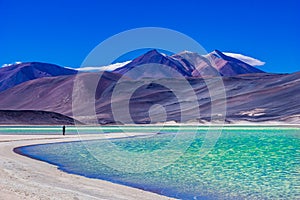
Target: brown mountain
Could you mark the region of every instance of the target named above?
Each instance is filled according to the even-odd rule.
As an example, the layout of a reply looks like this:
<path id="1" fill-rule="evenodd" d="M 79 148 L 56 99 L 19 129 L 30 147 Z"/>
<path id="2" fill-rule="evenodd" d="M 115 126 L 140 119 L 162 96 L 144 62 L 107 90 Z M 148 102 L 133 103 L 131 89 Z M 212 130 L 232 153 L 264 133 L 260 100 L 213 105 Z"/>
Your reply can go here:
<path id="1" fill-rule="evenodd" d="M 214 81 L 215 77 L 201 78 L 192 78 L 188 79 L 190 84 L 197 95 L 200 112 L 200 119 L 193 114 L 195 102 L 191 102 L 188 95 L 191 89 L 184 86 L 184 80 L 172 78 L 159 79 L 160 85 L 156 81 L 158 80 L 144 79 L 134 80 L 128 79 L 117 83 L 121 75 L 105 72 L 97 86 L 97 90 L 94 94 L 92 90 L 99 75 L 95 73 L 80 74 L 76 76 L 65 76 L 44 78 L 28 81 L 15 87 L 0 93 L 0 109 L 29 110 L 41 110 L 58 112 L 72 117 L 72 91 L 75 78 L 79 81 L 80 88 L 86 92 L 87 96 L 83 96 L 82 105 L 76 108 L 78 111 L 87 109 L 85 102 L 88 101 L 88 96 L 94 97 L 96 102 L 95 107 L 99 121 L 104 124 L 109 123 L 115 123 L 115 117 L 111 109 L 112 100 L 115 104 L 121 107 L 116 110 L 122 112 L 124 101 L 129 101 L 129 110 L 132 120 L 136 123 L 150 123 L 149 108 L 152 113 L 158 120 L 164 113 L 159 109 L 152 109 L 152 106 L 157 104 L 161 105 L 165 108 L 167 121 L 186 122 L 190 120 L 195 120 L 210 121 L 210 95 L 204 81 Z M 293 123 L 299 122 L 300 110 L 300 73 L 286 74 L 273 74 L 261 73 L 259 74 L 251 74 L 222 78 L 226 89 L 227 109 L 227 114 L 226 118 L 227 122 L 235 122 L 243 120 L 256 122 L 269 121 L 279 121 Z M 176 96 L 166 85 L 174 85 L 178 86 L 178 93 L 182 96 L 186 95 L 186 99 L 178 99 Z M 115 98 L 111 98 L 113 92 L 116 86 L 120 89 L 114 94 Z M 125 118 L 121 123 L 128 123 Z M 135 86 L 137 88 L 133 93 L 132 90 Z M 80 116 L 87 119 L 90 116 Z M 179 105 L 185 105 L 181 108 Z"/>

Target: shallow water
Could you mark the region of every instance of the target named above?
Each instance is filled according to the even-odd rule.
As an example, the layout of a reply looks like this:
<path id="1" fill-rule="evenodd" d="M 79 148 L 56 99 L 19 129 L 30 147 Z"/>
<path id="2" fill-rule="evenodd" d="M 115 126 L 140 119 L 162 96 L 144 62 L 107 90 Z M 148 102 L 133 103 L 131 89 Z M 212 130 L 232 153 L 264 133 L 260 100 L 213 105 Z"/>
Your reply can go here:
<path id="1" fill-rule="evenodd" d="M 185 152 L 179 158 L 157 170 L 149 171 L 149 163 L 138 163 L 138 168 L 140 173 L 131 173 L 120 170 L 123 166 L 116 166 L 116 164 L 129 165 L 132 158 L 128 156 L 128 162 L 119 163 L 115 161 L 116 157 L 108 152 L 104 155 L 102 154 L 107 141 L 103 140 L 36 145 L 18 148 L 17 151 L 25 155 L 57 165 L 61 170 L 93 178 L 103 179 L 139 188 L 168 196 L 184 199 L 300 199 L 300 129 L 286 128 L 258 128 L 241 127 L 237 128 L 225 128 L 213 149 L 203 158 L 200 153 L 206 131 L 202 129 L 198 131 L 194 139 Z M 132 153 L 136 155 L 154 152 L 164 148 L 174 139 L 174 127 L 161 131 L 168 134 L 161 134 L 151 137 L 118 139 L 110 140 L 116 147 L 123 151 Z M 103 161 L 101 157 L 105 158 L 109 157 L 115 163 L 111 166 Z M 190 134 L 192 128 L 186 128 L 186 134 Z M 130 128 L 138 132 L 138 128 Z M 154 169 L 156 163 L 152 162 Z M 117 131 L 115 127 L 112 132 Z M 178 145 L 182 144 L 179 140 Z"/>

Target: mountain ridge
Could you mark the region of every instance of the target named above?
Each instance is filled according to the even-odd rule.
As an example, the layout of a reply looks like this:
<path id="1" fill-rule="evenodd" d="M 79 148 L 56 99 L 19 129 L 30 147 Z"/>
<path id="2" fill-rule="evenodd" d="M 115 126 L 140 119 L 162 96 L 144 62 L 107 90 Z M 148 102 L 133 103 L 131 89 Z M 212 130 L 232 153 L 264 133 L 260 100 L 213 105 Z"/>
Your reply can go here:
<path id="1" fill-rule="evenodd" d="M 138 75 L 135 76 L 135 78 L 140 78 L 149 77 L 153 78 L 172 77 L 178 77 L 178 73 L 179 74 L 184 77 L 190 77 L 213 76 L 234 76 L 242 74 L 253 73 L 265 73 L 265 72 L 240 60 L 236 58 L 231 57 L 224 54 L 220 51 L 216 50 L 204 56 L 193 52 L 184 51 L 170 56 L 164 55 L 160 53 L 155 49 L 149 51 L 142 55 L 136 58 L 129 63 L 112 71 L 115 73 L 125 74 L 134 69 Z M 161 69 L 163 66 L 167 66 L 178 72 L 170 71 L 166 71 L 165 76 L 161 76 L 161 72 L 157 72 L 162 69 L 157 70 L 159 65 Z M 142 67 L 143 69 L 143 73 L 137 70 Z M 147 68 L 143 65 L 150 64 Z"/>
<path id="2" fill-rule="evenodd" d="M 72 75 L 77 74 L 77 71 L 75 70 L 70 69 L 58 66 L 53 64 L 37 62 L 26 62 L 24 63 L 19 63 L 0 68 L 0 92 L 8 89 L 24 82 L 44 77 L 48 77 L 66 75 Z"/>
<path id="3" fill-rule="evenodd" d="M 234 76 L 242 74 L 259 73 L 265 73 L 265 72 L 240 60 L 236 58 L 231 57 L 224 54 L 220 51 L 219 50 L 215 50 L 206 56 L 211 58 L 215 64 L 215 67 L 219 72 L 221 74 L 224 76 Z"/>

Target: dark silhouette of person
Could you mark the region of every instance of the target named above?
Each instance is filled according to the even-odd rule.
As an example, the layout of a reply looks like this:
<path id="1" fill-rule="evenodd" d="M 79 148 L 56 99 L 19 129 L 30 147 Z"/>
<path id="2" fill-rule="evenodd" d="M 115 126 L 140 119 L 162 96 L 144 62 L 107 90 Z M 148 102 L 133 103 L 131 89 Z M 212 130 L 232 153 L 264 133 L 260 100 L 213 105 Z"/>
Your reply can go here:
<path id="1" fill-rule="evenodd" d="M 65 135 L 66 128 L 65 125 L 63 125 L 62 130 L 63 135 Z"/>

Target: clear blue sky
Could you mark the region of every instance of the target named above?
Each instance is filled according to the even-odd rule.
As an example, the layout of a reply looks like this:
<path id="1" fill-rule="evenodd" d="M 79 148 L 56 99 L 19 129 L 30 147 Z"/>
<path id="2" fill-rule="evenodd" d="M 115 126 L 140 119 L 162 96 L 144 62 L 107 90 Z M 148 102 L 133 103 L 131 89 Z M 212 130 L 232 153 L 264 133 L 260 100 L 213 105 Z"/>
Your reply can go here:
<path id="1" fill-rule="evenodd" d="M 300 0 L 273 1 L 253 0 L 249 1 L 235 0 L 218 1 L 204 0 L 171 1 L 165 0 L 138 1 L 92 0 L 18 0 L 0 0 L 0 65 L 17 61 L 39 61 L 53 63 L 64 66 L 78 67 L 90 51 L 99 43 L 109 37 L 122 31 L 134 28 L 152 26 L 170 28 L 181 32 L 195 39 L 208 51 L 218 49 L 222 51 L 240 53 L 262 60 L 267 64 L 260 69 L 272 72 L 289 72 L 300 71 L 299 55 L 300 43 Z"/>

